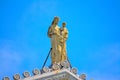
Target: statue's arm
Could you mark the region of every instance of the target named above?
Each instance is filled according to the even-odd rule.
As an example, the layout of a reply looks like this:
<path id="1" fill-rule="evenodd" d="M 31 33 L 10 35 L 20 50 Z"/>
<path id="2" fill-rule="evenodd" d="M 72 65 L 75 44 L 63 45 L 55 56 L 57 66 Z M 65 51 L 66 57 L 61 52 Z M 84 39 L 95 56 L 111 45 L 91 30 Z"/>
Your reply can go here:
<path id="1" fill-rule="evenodd" d="M 66 28 L 65 37 L 64 35 L 65 42 L 68 38 L 68 30 Z"/>

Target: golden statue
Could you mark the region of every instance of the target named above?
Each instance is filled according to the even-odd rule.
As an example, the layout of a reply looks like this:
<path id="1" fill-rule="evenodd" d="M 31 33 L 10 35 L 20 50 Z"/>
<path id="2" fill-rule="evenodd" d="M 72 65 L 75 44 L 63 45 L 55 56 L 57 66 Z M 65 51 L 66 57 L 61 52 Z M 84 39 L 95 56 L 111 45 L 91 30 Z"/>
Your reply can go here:
<path id="1" fill-rule="evenodd" d="M 65 61 L 66 60 L 67 60 L 66 45 L 66 41 L 68 37 L 68 31 L 66 27 L 66 23 L 64 21 L 62 24 L 62 28 L 60 30 L 61 39 L 58 40 L 60 40 L 60 44 L 62 49 L 61 50 L 61 62 Z"/>
<path id="2" fill-rule="evenodd" d="M 60 29 L 57 24 L 58 24 L 59 20 L 59 18 L 58 17 L 54 17 L 54 19 L 51 25 L 48 30 L 48 36 L 50 37 L 51 41 L 52 50 L 51 53 L 51 58 L 53 65 L 55 63 L 59 63 L 61 59 L 60 60 L 61 56 L 60 58 L 61 54 L 60 56 L 60 49 L 58 52 L 58 37 L 60 34 L 60 30 L 58 29 Z"/>
<path id="3" fill-rule="evenodd" d="M 68 37 L 68 32 L 66 28 L 65 29 L 66 23 L 64 23 L 62 24 L 62 28 L 59 28 L 58 24 L 59 20 L 59 18 L 58 17 L 54 17 L 54 19 L 51 25 L 48 30 L 48 34 L 47 32 L 49 38 L 51 39 L 51 44 L 52 48 L 51 55 L 52 64 L 57 63 L 61 63 L 61 62 L 66 60 L 67 59 L 66 52 L 66 41 Z"/>

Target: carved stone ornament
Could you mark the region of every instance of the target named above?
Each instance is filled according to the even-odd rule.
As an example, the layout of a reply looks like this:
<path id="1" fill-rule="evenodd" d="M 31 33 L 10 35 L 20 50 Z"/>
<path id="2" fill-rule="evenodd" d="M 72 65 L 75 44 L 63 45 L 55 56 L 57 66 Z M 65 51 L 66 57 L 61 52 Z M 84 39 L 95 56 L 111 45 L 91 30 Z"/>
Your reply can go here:
<path id="1" fill-rule="evenodd" d="M 23 75 L 25 78 L 30 77 L 30 73 L 26 71 L 23 73 Z"/>
<path id="2" fill-rule="evenodd" d="M 20 79 L 20 75 L 19 74 L 15 74 L 13 77 L 14 80 L 19 80 Z"/>

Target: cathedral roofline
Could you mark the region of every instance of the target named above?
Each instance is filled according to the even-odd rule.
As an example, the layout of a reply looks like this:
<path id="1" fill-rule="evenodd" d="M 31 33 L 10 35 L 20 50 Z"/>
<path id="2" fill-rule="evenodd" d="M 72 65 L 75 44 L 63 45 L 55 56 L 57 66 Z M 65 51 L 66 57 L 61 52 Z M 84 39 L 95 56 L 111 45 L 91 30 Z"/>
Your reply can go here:
<path id="1" fill-rule="evenodd" d="M 38 79 L 43 80 L 54 80 L 55 78 L 55 80 L 59 78 L 59 79 L 62 78 L 60 79 L 65 78 L 69 78 L 69 80 L 80 80 L 80 78 L 76 75 L 70 72 L 70 70 L 66 69 L 61 69 L 63 70 L 58 70 L 54 71 L 41 74 L 36 75 L 22 79 L 19 80 L 33 80 L 37 79 L 40 80 Z"/>

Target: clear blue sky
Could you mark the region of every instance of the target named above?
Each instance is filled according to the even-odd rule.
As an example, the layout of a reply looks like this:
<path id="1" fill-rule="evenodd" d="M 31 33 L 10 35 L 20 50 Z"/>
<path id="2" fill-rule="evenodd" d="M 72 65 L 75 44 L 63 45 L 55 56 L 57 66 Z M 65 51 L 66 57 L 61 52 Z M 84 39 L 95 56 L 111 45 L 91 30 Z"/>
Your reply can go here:
<path id="1" fill-rule="evenodd" d="M 67 43 L 67 50 L 70 62 L 75 67 L 79 70 L 78 73 L 86 73 L 87 75 L 87 79 L 90 80 L 90 78 L 94 78 L 96 80 L 120 80 L 120 1 L 118 0 L 0 0 L 0 78 L 1 80 L 3 76 L 8 76 L 12 77 L 15 73 L 20 73 L 21 75 L 24 71 L 28 71 L 31 72 L 35 68 L 41 68 L 51 46 L 50 45 L 50 40 L 47 36 L 47 32 L 48 28 L 52 21 L 54 16 L 59 16 L 60 18 L 59 27 L 64 21 L 67 23 L 67 27 L 69 31 L 69 37 Z M 48 66 L 50 63 L 50 58 L 47 63 Z"/>

